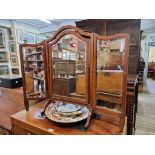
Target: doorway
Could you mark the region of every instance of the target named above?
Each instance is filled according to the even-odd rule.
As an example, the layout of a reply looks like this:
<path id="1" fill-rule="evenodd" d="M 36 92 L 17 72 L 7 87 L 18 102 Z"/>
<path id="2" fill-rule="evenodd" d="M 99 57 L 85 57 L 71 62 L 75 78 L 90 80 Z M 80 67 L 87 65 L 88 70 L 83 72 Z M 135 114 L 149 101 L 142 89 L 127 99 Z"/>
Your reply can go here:
<path id="1" fill-rule="evenodd" d="M 136 118 L 136 133 L 134 134 L 143 135 L 154 135 L 155 133 L 155 95 L 155 75 L 154 71 L 155 67 L 155 47 L 153 46 L 147 46 L 145 52 L 144 56 L 145 62 L 145 70 L 144 75 L 145 85 L 144 85 L 142 93 L 139 93 L 138 98 L 138 112 Z"/>

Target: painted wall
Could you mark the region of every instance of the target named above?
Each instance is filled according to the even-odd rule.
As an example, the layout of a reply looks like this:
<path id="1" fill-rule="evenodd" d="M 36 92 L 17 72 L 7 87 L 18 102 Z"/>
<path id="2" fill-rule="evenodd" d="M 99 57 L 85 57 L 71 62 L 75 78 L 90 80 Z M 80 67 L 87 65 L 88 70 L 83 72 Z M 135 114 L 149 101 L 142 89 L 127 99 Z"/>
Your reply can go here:
<path id="1" fill-rule="evenodd" d="M 155 62 L 155 47 L 150 47 L 149 50 L 149 58 L 148 62 Z"/>
<path id="2" fill-rule="evenodd" d="M 6 48 L 0 48 L 0 51 L 6 51 L 8 54 L 8 62 L 0 62 L 0 66 L 7 65 L 9 68 L 9 73 L 11 73 L 11 68 L 10 70 L 11 65 L 9 61 L 10 55 L 8 43 L 8 34 L 7 29 L 3 28 L 0 27 L 0 31 L 1 29 L 4 33 L 5 47 Z"/>
<path id="3" fill-rule="evenodd" d="M 20 66 L 16 66 L 12 67 L 11 65 L 11 61 L 10 60 L 7 64 L 9 65 L 10 72 L 11 74 L 11 68 L 18 68 L 20 72 L 20 76 L 21 74 L 21 65 L 20 60 L 19 45 L 17 38 L 17 30 L 21 30 L 27 32 L 35 33 L 36 34 L 40 34 L 39 29 L 25 24 L 17 21 L 13 21 L 8 19 L 9 20 L 5 19 L 6 20 L 0 19 L 0 28 L 5 30 L 5 33 L 7 37 L 5 37 L 6 41 L 6 46 L 7 44 L 6 50 L 7 50 L 9 54 L 8 57 L 9 55 L 9 61 L 10 59 L 10 55 L 8 43 L 8 37 L 7 30 L 11 28 L 13 32 L 14 37 L 15 35 L 14 40 L 16 44 L 16 51 L 18 59 L 19 65 Z"/>
<path id="4" fill-rule="evenodd" d="M 153 47 L 148 45 L 149 42 L 153 41 L 153 38 L 155 42 L 155 31 L 145 31 L 142 33 L 141 46 L 141 55 L 145 62 L 144 77 L 144 83 L 146 83 L 147 75 L 148 67 L 149 57 L 149 53 L 150 49 L 151 51 L 155 48 Z M 152 36 L 152 41 L 150 37 L 150 36 Z"/>

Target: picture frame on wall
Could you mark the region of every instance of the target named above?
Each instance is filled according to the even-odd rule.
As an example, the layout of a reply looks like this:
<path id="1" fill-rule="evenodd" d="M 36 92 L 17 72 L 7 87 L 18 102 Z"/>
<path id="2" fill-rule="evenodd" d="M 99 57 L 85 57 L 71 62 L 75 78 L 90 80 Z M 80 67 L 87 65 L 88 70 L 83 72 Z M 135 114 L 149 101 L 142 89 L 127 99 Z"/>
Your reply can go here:
<path id="1" fill-rule="evenodd" d="M 26 33 L 26 39 L 28 44 L 35 44 L 36 42 L 36 35 L 32 33 Z"/>
<path id="2" fill-rule="evenodd" d="M 18 66 L 19 65 L 18 61 L 18 57 L 16 56 L 12 56 L 10 57 L 11 63 L 11 65 L 14 66 Z"/>
<path id="3" fill-rule="evenodd" d="M 24 32 L 24 31 L 18 29 L 17 32 L 17 36 L 18 44 L 23 44 L 24 43 L 31 44 L 35 44 L 36 42 L 36 34 L 28 32 Z"/>
<path id="4" fill-rule="evenodd" d="M 8 53 L 5 51 L 0 51 L 0 62 L 8 62 Z"/>
<path id="5" fill-rule="evenodd" d="M 5 34 L 4 36 L 4 31 L 0 31 L 0 48 L 5 48 L 5 36 L 4 38 Z"/>
<path id="6" fill-rule="evenodd" d="M 19 44 L 25 43 L 24 42 L 24 32 L 18 29 L 17 32 L 17 40 Z"/>
<path id="7" fill-rule="evenodd" d="M 41 42 L 46 39 L 48 38 L 42 35 L 36 35 L 36 40 L 37 44 Z"/>
<path id="8" fill-rule="evenodd" d="M 4 75 L 9 74 L 9 69 L 8 65 L 2 65 L 4 66 L 0 66 L 0 75 Z"/>
<path id="9" fill-rule="evenodd" d="M 9 42 L 9 47 L 10 53 L 11 55 L 15 55 L 16 54 L 16 50 L 15 41 L 11 41 L 13 42 Z"/>
<path id="10" fill-rule="evenodd" d="M 14 40 L 13 30 L 14 29 L 10 28 L 8 30 L 8 37 L 10 41 Z"/>
<path id="11" fill-rule="evenodd" d="M 17 75 L 19 74 L 19 69 L 17 68 L 13 68 L 11 69 L 12 73 L 12 74 Z"/>

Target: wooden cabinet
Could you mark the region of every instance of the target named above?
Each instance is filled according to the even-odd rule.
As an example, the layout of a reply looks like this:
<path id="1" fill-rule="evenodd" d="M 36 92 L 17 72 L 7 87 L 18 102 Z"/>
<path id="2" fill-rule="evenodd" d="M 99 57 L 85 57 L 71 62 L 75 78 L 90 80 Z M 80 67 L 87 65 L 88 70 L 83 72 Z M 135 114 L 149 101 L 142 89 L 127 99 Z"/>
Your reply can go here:
<path id="1" fill-rule="evenodd" d="M 138 102 L 138 75 L 128 75 L 127 92 L 127 134 L 130 135 L 134 134 L 136 129 L 135 125 L 136 123 L 136 117 Z"/>
<path id="2" fill-rule="evenodd" d="M 75 61 L 73 60 L 57 60 L 53 59 L 53 63 L 54 67 L 53 72 L 54 76 L 57 77 L 62 75 L 66 77 L 68 77 L 70 75 L 75 75 Z"/>
<path id="3" fill-rule="evenodd" d="M 121 71 L 114 71 L 108 70 L 104 70 L 97 73 L 97 79 L 98 85 L 97 90 L 100 92 L 102 92 L 114 94 L 120 94 L 118 95 L 122 94 L 123 77 L 123 72 Z"/>
<path id="4" fill-rule="evenodd" d="M 138 76 L 139 89 L 139 93 L 141 93 L 143 90 L 143 80 L 144 72 L 145 64 L 144 60 L 141 59 L 139 62 L 139 64 L 138 69 L 139 67 L 138 71 L 139 69 Z"/>
<path id="5" fill-rule="evenodd" d="M 120 33 L 124 33 L 129 34 L 130 38 L 129 49 L 129 60 L 128 73 L 131 74 L 138 74 L 138 64 L 140 57 L 140 23 L 141 23 L 140 19 L 87 19 L 89 20 L 84 20 L 76 22 L 76 26 L 82 29 L 83 30 L 88 30 L 92 32 L 94 32 L 100 35 L 105 36 L 114 35 Z"/>
<path id="6" fill-rule="evenodd" d="M 49 106 L 59 102 L 63 103 L 63 105 L 68 104 L 78 105 L 88 109 L 87 117 L 85 119 L 84 127 L 87 132 L 78 132 L 76 124 L 73 129 L 68 127 L 67 129 L 57 127 L 57 125 L 53 123 L 46 118 L 36 118 L 34 121 L 34 126 L 31 120 L 34 115 L 39 115 L 41 111 L 35 106 L 29 112 L 29 105 L 25 102 L 27 113 L 23 112 L 18 115 L 18 118 L 12 117 L 13 125 L 19 128 L 13 127 L 14 132 L 19 132 L 23 129 L 25 134 L 31 128 L 32 132 L 29 133 L 35 133 L 37 127 L 43 130 L 42 134 L 50 134 L 47 128 L 51 125 L 53 130 L 51 134 L 112 134 L 122 133 L 125 124 L 126 114 L 126 92 L 128 59 L 129 37 L 127 34 L 119 34 L 103 37 L 91 32 L 86 32 L 74 26 L 64 26 L 57 31 L 50 39 L 46 40 L 39 45 L 26 45 L 28 44 L 21 45 L 21 60 L 23 64 L 22 67 L 25 97 L 25 101 L 32 99 L 40 100 L 41 99 L 46 101 L 46 106 L 40 108 L 46 116 L 45 110 L 50 108 Z M 28 93 L 34 90 L 31 88 L 36 86 L 35 79 L 41 78 L 35 75 L 40 75 L 39 68 L 36 72 L 37 64 L 31 71 L 30 63 L 24 59 L 25 57 L 23 50 L 26 47 L 36 48 L 42 45 L 42 48 L 44 69 L 43 69 L 45 76 L 44 75 L 46 90 L 43 94 L 39 85 L 39 92 L 42 94 L 37 94 L 38 91 L 34 91 L 35 97 Z M 25 124 L 21 125 L 17 124 L 23 116 L 31 119 L 26 121 Z M 31 55 L 32 53 L 27 54 Z"/>
<path id="7" fill-rule="evenodd" d="M 72 78 L 64 78 L 66 79 L 62 78 L 53 78 L 53 90 L 52 88 L 53 94 L 57 95 L 68 96 L 72 93 L 75 92 L 76 80 L 74 77 Z M 61 84 L 61 88 L 60 86 Z"/>
<path id="8" fill-rule="evenodd" d="M 12 134 L 15 135 L 35 135 L 30 131 L 28 131 L 15 125 L 13 125 L 12 128 Z"/>

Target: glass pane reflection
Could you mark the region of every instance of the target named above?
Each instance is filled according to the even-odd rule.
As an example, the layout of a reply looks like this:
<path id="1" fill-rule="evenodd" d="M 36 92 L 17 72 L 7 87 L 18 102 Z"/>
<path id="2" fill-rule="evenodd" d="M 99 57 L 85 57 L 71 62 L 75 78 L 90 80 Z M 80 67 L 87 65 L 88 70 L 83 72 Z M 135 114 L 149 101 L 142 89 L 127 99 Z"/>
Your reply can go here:
<path id="1" fill-rule="evenodd" d="M 121 111 L 122 98 L 123 82 L 123 67 L 125 44 L 125 40 L 123 39 L 115 39 L 106 41 L 102 40 L 97 40 L 97 106 L 108 108 L 115 111 Z"/>
<path id="2" fill-rule="evenodd" d="M 70 34 L 63 36 L 57 43 L 53 45 L 51 49 L 52 55 L 52 72 L 53 76 L 52 87 L 52 91 L 53 95 L 67 96 L 68 97 L 72 98 L 85 99 L 86 97 L 86 53 L 87 47 L 86 43 L 75 36 L 71 34 Z"/>
<path id="3" fill-rule="evenodd" d="M 36 48 L 34 47 L 24 47 L 23 50 L 24 69 L 25 76 L 25 80 L 26 90 L 27 98 L 32 98 L 32 99 L 45 97 L 46 91 L 45 84 L 45 80 L 44 63 L 44 59 L 43 50 L 42 46 Z"/>

